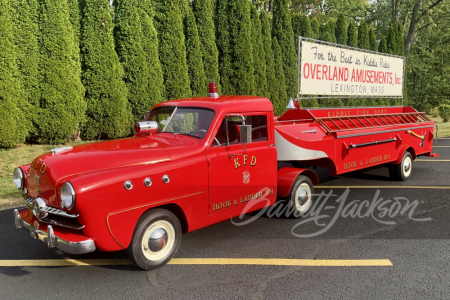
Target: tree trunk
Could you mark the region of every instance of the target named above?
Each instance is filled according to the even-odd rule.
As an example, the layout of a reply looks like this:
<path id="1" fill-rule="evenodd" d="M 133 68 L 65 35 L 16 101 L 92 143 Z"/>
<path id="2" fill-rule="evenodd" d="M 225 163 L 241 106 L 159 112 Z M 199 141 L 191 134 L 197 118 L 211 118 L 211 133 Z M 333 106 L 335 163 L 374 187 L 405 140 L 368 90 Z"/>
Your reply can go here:
<path id="1" fill-rule="evenodd" d="M 404 54 L 406 57 L 409 53 L 412 44 L 414 40 L 415 31 L 416 31 L 417 24 L 420 18 L 419 14 L 419 10 L 423 0 L 416 0 L 414 6 L 409 29 L 407 37 L 405 42 L 404 49 Z"/>

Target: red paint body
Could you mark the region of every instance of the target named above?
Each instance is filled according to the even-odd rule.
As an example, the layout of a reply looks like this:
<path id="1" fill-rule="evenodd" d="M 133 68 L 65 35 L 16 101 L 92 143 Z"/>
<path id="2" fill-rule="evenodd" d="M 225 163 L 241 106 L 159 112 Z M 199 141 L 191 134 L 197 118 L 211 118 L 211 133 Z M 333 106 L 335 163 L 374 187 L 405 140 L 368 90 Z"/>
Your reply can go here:
<path id="1" fill-rule="evenodd" d="M 76 205 L 68 213 L 79 214 L 78 222 L 86 227 L 81 230 L 66 229 L 55 226 L 55 234 L 70 241 L 76 241 L 88 237 L 95 241 L 97 249 L 104 251 L 114 251 L 124 249 L 129 246 L 136 223 L 144 212 L 155 207 L 167 208 L 179 217 L 186 233 L 239 215 L 247 204 L 256 203 L 248 212 L 272 205 L 276 200 L 277 194 L 282 197 L 288 196 L 295 179 L 301 174 L 309 176 L 314 184 L 318 183 L 317 175 L 309 169 L 284 168 L 277 170 L 278 161 L 297 160 L 306 165 L 328 167 L 334 175 L 385 163 L 398 163 L 406 150 L 413 152 L 413 158 L 419 155 L 432 155 L 433 121 L 400 125 L 381 126 L 330 132 L 317 120 L 338 114 L 349 115 L 397 114 L 416 111 L 411 108 L 353 109 L 289 110 L 281 118 L 275 119 L 270 100 L 259 97 L 235 96 L 223 96 L 218 98 L 209 97 L 167 101 L 154 107 L 168 106 L 208 108 L 215 112 L 214 118 L 203 139 L 184 135 L 160 132 L 147 135 L 136 135 L 131 138 L 75 146 L 72 150 L 54 154 L 47 153 L 36 158 L 32 163 L 21 167 L 26 177 L 27 196 L 31 198 L 42 197 L 49 206 L 61 208 L 60 194 L 63 183 L 70 181 L 76 191 Z M 228 114 L 240 114 L 246 116 L 266 116 L 268 133 L 267 140 L 249 143 L 244 147 L 241 143 L 215 147 L 214 140 L 222 122 Z M 347 150 L 348 145 L 364 143 L 395 138 L 395 142 Z M 20 213 L 21 217 L 32 225 L 36 219 L 31 212 L 25 211 Z M 405 132 L 412 129 L 418 135 L 427 134 L 422 147 L 420 139 Z M 133 181 L 133 190 L 126 190 L 123 183 L 128 180 Z M 147 176 L 153 180 L 149 188 L 142 183 Z M 39 171 L 40 185 L 36 186 L 33 175 Z M 162 175 L 170 175 L 170 183 L 163 183 Z M 290 155 L 301 155 L 295 159 L 289 159 Z M 264 201 L 254 201 L 253 198 L 264 198 Z M 45 163 L 45 173 L 40 173 Z"/>

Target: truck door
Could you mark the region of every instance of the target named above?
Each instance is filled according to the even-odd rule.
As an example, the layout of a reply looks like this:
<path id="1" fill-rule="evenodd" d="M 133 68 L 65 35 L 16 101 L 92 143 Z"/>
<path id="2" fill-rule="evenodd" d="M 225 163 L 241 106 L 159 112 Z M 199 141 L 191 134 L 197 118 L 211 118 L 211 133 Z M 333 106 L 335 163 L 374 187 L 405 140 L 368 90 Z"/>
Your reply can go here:
<path id="1" fill-rule="evenodd" d="M 252 210 L 256 210 L 273 203 L 276 199 L 277 161 L 274 142 L 272 121 L 267 114 L 247 114 L 240 117 L 227 117 L 223 119 L 212 143 L 207 149 L 209 185 L 209 205 L 208 212 L 210 216 L 221 214 L 226 218 L 239 215 L 246 205 L 253 205 Z M 239 126 L 243 124 L 245 118 L 245 125 L 252 125 L 251 132 L 252 138 L 251 142 L 245 144 L 245 154 L 243 144 L 240 140 Z"/>

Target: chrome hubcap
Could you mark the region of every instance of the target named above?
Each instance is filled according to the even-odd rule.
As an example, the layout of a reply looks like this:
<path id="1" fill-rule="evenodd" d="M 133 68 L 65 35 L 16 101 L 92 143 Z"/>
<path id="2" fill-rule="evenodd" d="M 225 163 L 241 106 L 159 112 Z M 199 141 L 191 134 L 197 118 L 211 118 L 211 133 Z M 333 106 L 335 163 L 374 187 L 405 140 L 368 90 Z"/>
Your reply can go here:
<path id="1" fill-rule="evenodd" d="M 405 160 L 404 165 L 404 170 L 405 172 L 409 172 L 409 171 L 411 168 L 411 164 L 410 160 Z"/>
<path id="2" fill-rule="evenodd" d="M 300 204 L 304 204 L 308 198 L 308 193 L 305 189 L 301 189 L 298 194 L 298 201 Z"/>
<path id="3" fill-rule="evenodd" d="M 150 251 L 154 252 L 158 252 L 165 248 L 167 244 L 168 239 L 168 235 L 166 231 L 162 228 L 158 228 L 151 233 L 149 238 L 148 241 L 148 247 Z"/>

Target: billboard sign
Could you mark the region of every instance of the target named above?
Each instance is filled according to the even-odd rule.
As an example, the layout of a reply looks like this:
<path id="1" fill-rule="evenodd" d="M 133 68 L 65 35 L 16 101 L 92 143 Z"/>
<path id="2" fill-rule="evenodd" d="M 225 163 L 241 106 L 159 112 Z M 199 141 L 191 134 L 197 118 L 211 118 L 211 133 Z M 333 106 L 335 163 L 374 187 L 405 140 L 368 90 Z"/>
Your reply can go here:
<path id="1" fill-rule="evenodd" d="M 317 43 L 306 40 L 301 40 L 301 62 L 299 68 L 300 86 L 299 95 L 347 97 L 403 97 L 404 58 L 397 56 L 384 55 L 379 53 L 355 49 L 343 46 L 338 47 L 323 43 Z"/>

